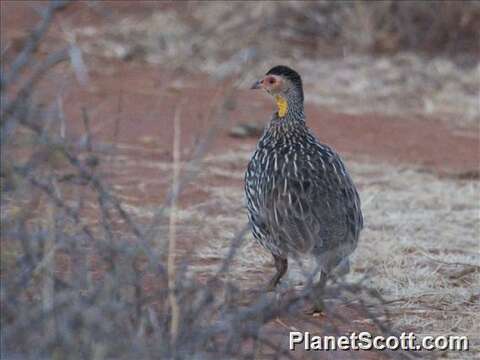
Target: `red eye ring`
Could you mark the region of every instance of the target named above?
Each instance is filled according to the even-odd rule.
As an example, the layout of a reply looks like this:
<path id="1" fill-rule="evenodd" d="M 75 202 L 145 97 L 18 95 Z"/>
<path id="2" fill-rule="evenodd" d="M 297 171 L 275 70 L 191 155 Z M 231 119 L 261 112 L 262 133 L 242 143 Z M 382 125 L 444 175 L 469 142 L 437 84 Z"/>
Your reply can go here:
<path id="1" fill-rule="evenodd" d="M 274 84 L 276 82 L 275 78 L 271 77 L 270 79 L 269 77 L 268 83 L 270 84 Z"/>

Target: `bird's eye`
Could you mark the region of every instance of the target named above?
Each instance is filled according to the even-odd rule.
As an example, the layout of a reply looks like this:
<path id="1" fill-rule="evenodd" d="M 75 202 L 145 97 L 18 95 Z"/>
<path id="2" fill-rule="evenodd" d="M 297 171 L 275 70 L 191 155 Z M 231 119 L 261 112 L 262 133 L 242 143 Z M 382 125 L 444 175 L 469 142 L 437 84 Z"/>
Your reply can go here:
<path id="1" fill-rule="evenodd" d="M 270 83 L 268 84 L 273 84 L 277 81 L 273 78 L 269 78 L 268 82 Z"/>

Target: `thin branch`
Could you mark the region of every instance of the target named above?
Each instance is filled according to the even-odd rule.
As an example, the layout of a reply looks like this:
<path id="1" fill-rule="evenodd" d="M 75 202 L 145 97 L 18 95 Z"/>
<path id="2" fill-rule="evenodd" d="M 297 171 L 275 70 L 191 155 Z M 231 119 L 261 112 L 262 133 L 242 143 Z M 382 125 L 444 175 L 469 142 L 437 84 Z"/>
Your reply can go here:
<path id="1" fill-rule="evenodd" d="M 173 152 L 173 178 L 172 189 L 173 195 L 171 200 L 169 226 L 169 235 L 168 252 L 167 265 L 168 277 L 169 299 L 171 310 L 170 334 L 173 345 L 176 341 L 178 333 L 180 311 L 175 292 L 176 290 L 175 254 L 176 248 L 176 212 L 177 200 L 180 189 L 179 185 L 180 167 L 180 138 L 181 130 L 180 128 L 181 110 L 183 106 L 183 101 L 176 108 L 174 119 Z"/>
<path id="2" fill-rule="evenodd" d="M 51 1 L 48 6 L 44 10 L 42 19 L 35 29 L 32 32 L 28 41 L 20 53 L 15 59 L 11 65 L 9 73 L 2 80 L 0 84 L 0 89 L 3 89 L 17 79 L 20 74 L 22 69 L 32 61 L 34 52 L 35 52 L 44 36 L 48 30 L 52 22 L 55 12 L 70 2 L 68 1 L 55 0 L 57 1 Z"/>
<path id="3" fill-rule="evenodd" d="M 64 48 L 64 49 L 56 52 L 50 55 L 42 62 L 33 69 L 32 74 L 26 82 L 21 86 L 14 99 L 3 108 L 1 110 L 0 119 L 0 126 L 3 127 L 6 122 L 21 106 L 34 90 L 35 86 L 38 82 L 47 72 L 50 69 L 59 63 L 69 59 L 68 48 Z"/>

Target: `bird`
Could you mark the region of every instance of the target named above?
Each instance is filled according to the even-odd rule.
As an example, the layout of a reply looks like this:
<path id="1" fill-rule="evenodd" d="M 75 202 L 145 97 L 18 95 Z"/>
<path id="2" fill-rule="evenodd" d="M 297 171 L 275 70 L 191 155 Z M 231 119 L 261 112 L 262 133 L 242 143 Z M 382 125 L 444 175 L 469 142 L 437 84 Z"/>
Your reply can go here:
<path id="1" fill-rule="evenodd" d="M 259 244 L 271 252 L 273 256 L 276 272 L 268 284 L 267 291 L 273 291 L 287 271 L 289 258 L 300 260 L 313 255 L 320 275 L 318 281 L 313 284 L 310 294 L 313 305 L 310 312 L 316 313 L 324 311 L 323 299 L 325 286 L 329 277 L 339 268 L 349 269 L 349 257 L 356 248 L 363 225 L 360 197 L 351 177 L 339 154 L 331 147 L 320 142 L 306 123 L 302 79 L 296 71 L 284 65 L 279 65 L 272 68 L 259 80 L 252 85 L 250 89 L 262 89 L 272 96 L 277 107 L 259 140 L 245 172 L 244 185 L 249 223 L 254 237 Z"/>

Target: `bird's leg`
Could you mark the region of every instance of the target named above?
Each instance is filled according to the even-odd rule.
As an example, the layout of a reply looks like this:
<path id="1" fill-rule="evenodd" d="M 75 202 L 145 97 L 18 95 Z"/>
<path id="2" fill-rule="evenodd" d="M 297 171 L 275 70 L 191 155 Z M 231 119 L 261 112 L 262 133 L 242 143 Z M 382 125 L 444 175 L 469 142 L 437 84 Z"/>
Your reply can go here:
<path id="1" fill-rule="evenodd" d="M 273 255 L 275 263 L 275 266 L 277 271 L 270 281 L 267 287 L 267 291 L 273 291 L 279 282 L 280 280 L 285 274 L 288 268 L 288 262 L 287 258 L 283 258 L 279 256 L 275 255 Z"/>
<path id="2" fill-rule="evenodd" d="M 320 275 L 319 281 L 313 286 L 310 297 L 313 304 L 311 308 L 306 312 L 309 314 L 320 314 L 324 312 L 325 306 L 323 300 L 325 286 L 327 282 L 327 274 L 322 271 Z"/>

